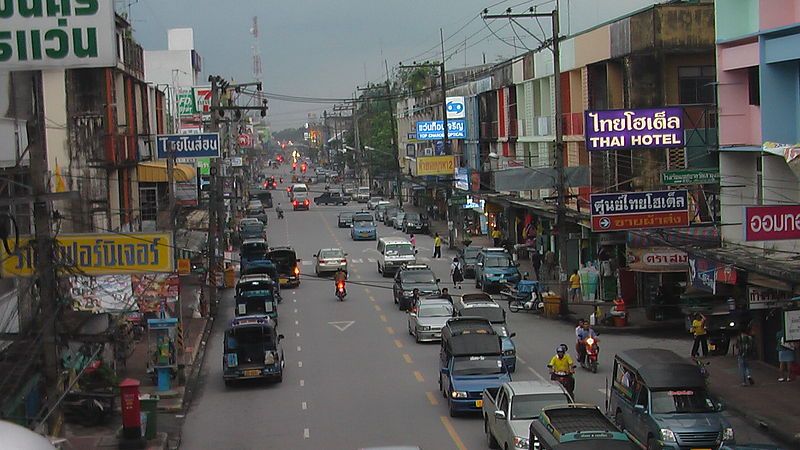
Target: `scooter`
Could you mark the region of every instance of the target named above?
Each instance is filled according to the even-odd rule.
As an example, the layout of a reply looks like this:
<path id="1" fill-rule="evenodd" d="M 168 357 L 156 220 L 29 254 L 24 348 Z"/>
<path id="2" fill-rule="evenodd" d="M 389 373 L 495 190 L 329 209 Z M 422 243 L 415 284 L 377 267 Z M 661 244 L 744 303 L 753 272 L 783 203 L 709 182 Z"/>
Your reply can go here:
<path id="1" fill-rule="evenodd" d="M 573 402 L 574 400 L 574 395 L 575 381 L 573 373 L 563 372 L 551 372 L 551 380 L 556 381 L 562 385 L 569 395 Z"/>
<path id="2" fill-rule="evenodd" d="M 284 213 L 282 209 L 278 209 L 277 211 L 277 215 L 278 219 L 283 219 L 284 217 Z"/>
<path id="3" fill-rule="evenodd" d="M 589 337 L 584 341 L 583 348 L 584 357 L 580 364 L 584 369 L 589 370 L 593 373 L 597 373 L 598 363 L 599 347 L 595 338 Z"/>
<path id="4" fill-rule="evenodd" d="M 337 283 L 336 288 L 336 295 L 339 301 L 344 301 L 346 296 L 346 291 L 344 282 L 341 281 Z"/>

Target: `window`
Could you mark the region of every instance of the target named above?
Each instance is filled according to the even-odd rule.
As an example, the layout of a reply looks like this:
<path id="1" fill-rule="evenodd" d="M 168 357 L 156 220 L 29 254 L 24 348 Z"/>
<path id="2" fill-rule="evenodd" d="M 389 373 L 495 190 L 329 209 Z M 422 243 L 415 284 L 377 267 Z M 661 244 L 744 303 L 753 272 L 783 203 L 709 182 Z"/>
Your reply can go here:
<path id="1" fill-rule="evenodd" d="M 714 93 L 715 71 L 714 66 L 688 66 L 678 68 L 679 96 L 679 102 L 682 104 L 707 104 L 714 103 Z"/>
<path id="2" fill-rule="evenodd" d="M 140 188 L 140 198 L 141 220 L 150 221 L 156 221 L 158 209 L 157 194 L 157 188 Z"/>
<path id="3" fill-rule="evenodd" d="M 760 106 L 760 92 L 759 67 L 755 66 L 748 69 L 748 84 L 749 104 L 755 106 Z"/>

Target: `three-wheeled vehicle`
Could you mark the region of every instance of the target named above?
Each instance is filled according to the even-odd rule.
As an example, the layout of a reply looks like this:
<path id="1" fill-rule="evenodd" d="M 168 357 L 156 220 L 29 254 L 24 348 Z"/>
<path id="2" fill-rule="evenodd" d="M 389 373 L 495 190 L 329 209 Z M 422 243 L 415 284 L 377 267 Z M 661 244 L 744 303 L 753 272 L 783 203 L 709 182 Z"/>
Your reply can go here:
<path id="1" fill-rule="evenodd" d="M 277 271 L 277 278 L 281 287 L 296 287 L 300 285 L 300 272 L 299 265 L 300 259 L 297 258 L 295 250 L 287 246 L 272 247 L 267 254 L 267 258 L 275 264 Z"/>
<path id="2" fill-rule="evenodd" d="M 277 280 L 277 269 L 271 261 L 267 260 L 260 260 L 258 261 L 254 261 L 248 264 L 247 270 L 241 272 L 241 276 L 238 283 L 242 283 L 246 281 L 261 280 L 266 279 L 272 286 L 272 290 L 279 304 L 282 300 L 280 290 L 280 286 Z"/>
<path id="3" fill-rule="evenodd" d="M 275 292 L 276 287 L 270 278 L 265 276 L 260 279 L 252 279 L 239 282 L 236 287 L 235 301 L 236 303 L 235 316 L 241 316 L 264 315 L 270 317 L 277 323 L 278 316 Z"/>
<path id="4" fill-rule="evenodd" d="M 275 321 L 266 316 L 242 316 L 232 320 L 229 328 L 225 331 L 224 338 L 223 367 L 223 378 L 226 386 L 230 386 L 236 380 L 265 378 L 282 382 L 285 363 L 283 350 L 280 342 L 285 336 L 277 334 Z"/>

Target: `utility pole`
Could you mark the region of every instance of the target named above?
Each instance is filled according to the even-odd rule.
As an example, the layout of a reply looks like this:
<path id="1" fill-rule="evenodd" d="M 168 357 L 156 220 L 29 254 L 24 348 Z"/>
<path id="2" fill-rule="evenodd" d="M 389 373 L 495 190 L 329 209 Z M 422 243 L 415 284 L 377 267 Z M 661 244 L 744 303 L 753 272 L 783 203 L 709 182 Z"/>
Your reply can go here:
<path id="1" fill-rule="evenodd" d="M 211 162 L 210 174 L 211 187 L 209 197 L 208 238 L 207 242 L 209 263 L 208 278 L 208 294 L 207 303 L 208 309 L 207 313 L 211 316 L 211 307 L 217 296 L 216 275 L 216 270 L 218 262 L 217 255 L 217 212 L 218 194 L 222 187 L 220 170 L 221 166 L 221 154 L 220 157 L 214 158 Z M 219 126 L 220 118 L 219 114 L 220 96 L 219 88 L 216 77 L 209 76 L 209 80 L 211 83 L 211 117 L 210 132 L 219 132 Z"/>
<path id="2" fill-rule="evenodd" d="M 399 149 L 399 139 L 397 131 L 397 126 L 395 114 L 396 104 L 391 94 L 391 84 L 390 75 L 388 67 L 388 62 L 385 58 L 384 62 L 386 74 L 387 96 L 389 104 L 389 110 L 391 119 L 392 133 L 392 147 L 397 170 L 395 182 L 399 207 L 403 208 L 401 169 Z"/>
<path id="3" fill-rule="evenodd" d="M 557 195 L 556 214 L 557 247 L 560 270 L 559 279 L 567 273 L 567 242 L 568 236 L 566 224 L 566 197 L 565 192 L 566 188 L 565 173 L 564 148 L 562 116 L 560 68 L 560 38 L 558 6 L 556 2 L 556 8 L 547 13 L 536 13 L 533 7 L 529 8 L 529 13 L 513 14 L 508 8 L 506 14 L 490 15 L 485 8 L 482 18 L 487 19 L 501 19 L 512 20 L 516 18 L 551 18 L 552 39 L 544 41 L 540 47 L 534 50 L 534 53 L 549 47 L 553 54 L 555 105 L 554 111 L 555 137 L 555 149 L 554 162 L 557 173 L 557 183 L 555 187 Z"/>
<path id="4" fill-rule="evenodd" d="M 443 151 L 445 155 L 452 154 L 449 148 L 448 142 L 449 138 L 447 111 L 446 75 L 445 68 L 445 52 L 443 34 L 443 29 L 440 28 L 441 49 L 442 55 L 442 61 L 440 67 L 440 80 L 442 100 L 442 110 L 443 132 Z"/>

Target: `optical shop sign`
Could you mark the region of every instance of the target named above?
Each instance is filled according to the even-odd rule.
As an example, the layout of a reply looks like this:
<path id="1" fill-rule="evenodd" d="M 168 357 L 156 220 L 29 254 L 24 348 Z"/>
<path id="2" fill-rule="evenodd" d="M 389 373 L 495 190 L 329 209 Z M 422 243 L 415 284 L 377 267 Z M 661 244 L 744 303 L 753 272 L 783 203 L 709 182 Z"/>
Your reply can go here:
<path id="1" fill-rule="evenodd" d="M 0 0 L 0 66 L 5 70 L 37 70 L 52 67 L 67 68 L 110 67 L 116 65 L 116 38 L 113 5 L 111 0 Z"/>
<path id="2" fill-rule="evenodd" d="M 682 147 L 684 143 L 684 136 L 682 116 L 682 109 L 674 107 L 667 108 L 624 110 L 602 110 L 585 112 L 585 137 L 587 150 L 594 151 L 639 148 L 665 148 Z"/>

